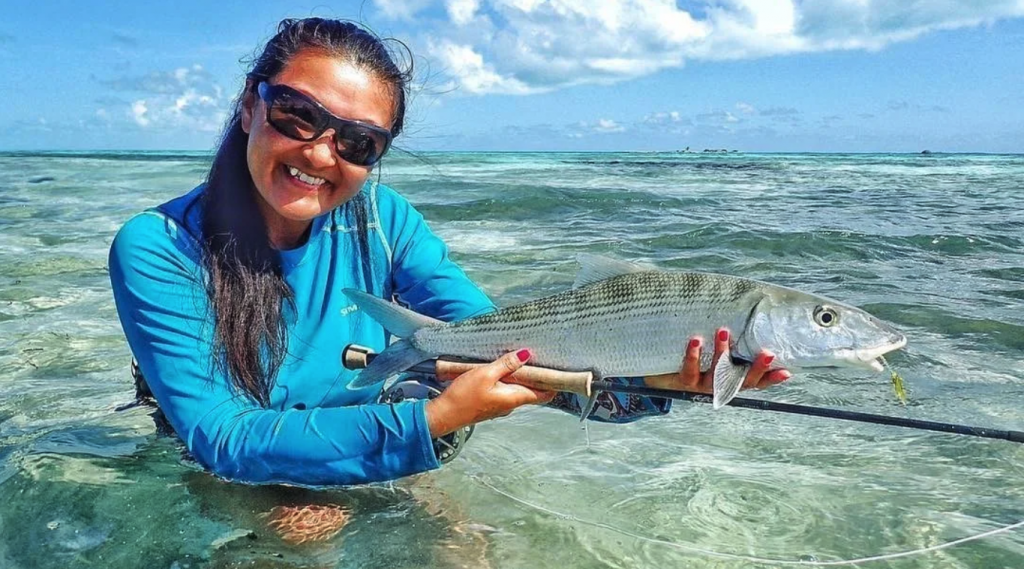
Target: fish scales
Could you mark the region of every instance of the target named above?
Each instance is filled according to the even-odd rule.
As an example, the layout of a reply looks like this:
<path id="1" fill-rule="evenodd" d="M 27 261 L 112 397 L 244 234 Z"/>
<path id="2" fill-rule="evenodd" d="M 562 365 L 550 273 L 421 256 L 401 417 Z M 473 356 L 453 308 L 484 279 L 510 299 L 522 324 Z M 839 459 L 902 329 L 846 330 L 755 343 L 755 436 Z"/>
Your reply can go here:
<path id="1" fill-rule="evenodd" d="M 640 272 L 615 277 L 549 297 L 500 310 L 492 314 L 460 322 L 420 330 L 413 337 L 414 346 L 425 351 L 482 360 L 492 360 L 509 351 L 523 347 L 531 348 L 535 365 L 572 370 L 592 369 L 605 376 L 669 373 L 678 369 L 686 342 L 692 334 L 711 338 L 717 326 L 726 325 L 735 330 L 742 330 L 752 309 L 760 298 L 757 283 L 729 277 L 699 273 Z M 703 368 L 710 366 L 710 351 L 704 352 Z"/>

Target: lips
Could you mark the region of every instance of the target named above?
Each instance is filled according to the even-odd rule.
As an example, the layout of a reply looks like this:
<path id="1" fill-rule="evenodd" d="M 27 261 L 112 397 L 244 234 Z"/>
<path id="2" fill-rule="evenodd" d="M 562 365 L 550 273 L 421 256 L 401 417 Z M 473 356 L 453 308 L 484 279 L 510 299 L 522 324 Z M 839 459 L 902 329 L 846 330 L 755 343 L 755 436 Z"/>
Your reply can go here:
<path id="1" fill-rule="evenodd" d="M 283 168 L 285 176 L 293 183 L 300 186 L 308 191 L 315 191 L 329 186 L 329 182 L 325 179 L 311 175 L 293 166 L 285 165 L 281 168 Z"/>

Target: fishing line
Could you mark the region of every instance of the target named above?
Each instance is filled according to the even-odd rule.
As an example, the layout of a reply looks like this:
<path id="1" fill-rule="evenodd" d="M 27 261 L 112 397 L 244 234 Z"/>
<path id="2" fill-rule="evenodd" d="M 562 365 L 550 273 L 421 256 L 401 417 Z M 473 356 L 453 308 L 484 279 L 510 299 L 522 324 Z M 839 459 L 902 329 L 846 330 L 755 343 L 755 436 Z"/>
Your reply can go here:
<path id="1" fill-rule="evenodd" d="M 1019 522 L 945 543 L 907 551 L 843 560 L 822 561 L 762 558 L 706 549 L 691 545 L 640 535 L 607 523 L 586 520 L 571 514 L 566 514 L 525 500 L 500 489 L 471 473 L 468 477 L 486 488 L 519 504 L 560 519 L 607 530 L 637 540 L 713 557 L 758 563 L 791 566 L 812 566 L 817 567 L 840 566 L 879 561 L 898 559 L 942 550 L 1015 530 L 1024 526 L 1024 521 Z"/>

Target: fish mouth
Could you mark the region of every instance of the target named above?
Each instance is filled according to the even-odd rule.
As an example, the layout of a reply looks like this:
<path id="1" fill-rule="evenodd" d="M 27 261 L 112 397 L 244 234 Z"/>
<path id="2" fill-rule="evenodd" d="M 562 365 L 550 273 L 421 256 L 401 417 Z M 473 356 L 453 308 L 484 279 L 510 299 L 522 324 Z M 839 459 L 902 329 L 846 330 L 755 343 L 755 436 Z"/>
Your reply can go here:
<path id="1" fill-rule="evenodd" d="M 885 370 L 884 365 L 880 358 L 890 352 L 903 348 L 907 344 L 907 340 L 905 336 L 899 335 L 896 339 L 889 343 L 877 347 L 851 350 L 849 360 L 853 363 L 865 366 L 877 372 Z"/>

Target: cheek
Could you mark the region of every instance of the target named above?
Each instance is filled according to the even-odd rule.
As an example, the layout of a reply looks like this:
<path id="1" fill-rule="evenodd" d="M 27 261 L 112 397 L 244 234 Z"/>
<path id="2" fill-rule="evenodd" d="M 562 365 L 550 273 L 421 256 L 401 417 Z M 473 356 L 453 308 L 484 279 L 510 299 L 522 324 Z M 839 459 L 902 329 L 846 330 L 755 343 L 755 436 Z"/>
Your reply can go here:
<path id="1" fill-rule="evenodd" d="M 268 130 L 266 124 L 261 122 L 252 125 L 250 132 L 248 143 L 248 153 L 250 157 L 261 157 L 265 158 L 274 153 L 275 138 Z"/>
<path id="2" fill-rule="evenodd" d="M 260 163 L 259 156 L 259 148 L 251 134 L 247 143 L 246 155 L 247 161 L 247 166 L 254 181 L 259 178 L 259 174 L 253 166 Z"/>
<path id="3" fill-rule="evenodd" d="M 327 209 L 331 209 L 349 200 L 359 193 L 366 182 L 371 172 L 363 168 L 348 166 L 344 166 L 341 170 L 341 174 L 340 178 L 341 184 L 332 191 L 322 196 L 321 200 L 327 200 L 323 204 Z"/>
<path id="4" fill-rule="evenodd" d="M 273 180 L 274 168 L 279 165 L 277 158 L 288 149 L 273 134 L 267 130 L 267 125 L 257 123 L 252 125 L 247 145 L 247 165 L 253 180 L 261 192 L 267 189 Z"/>

